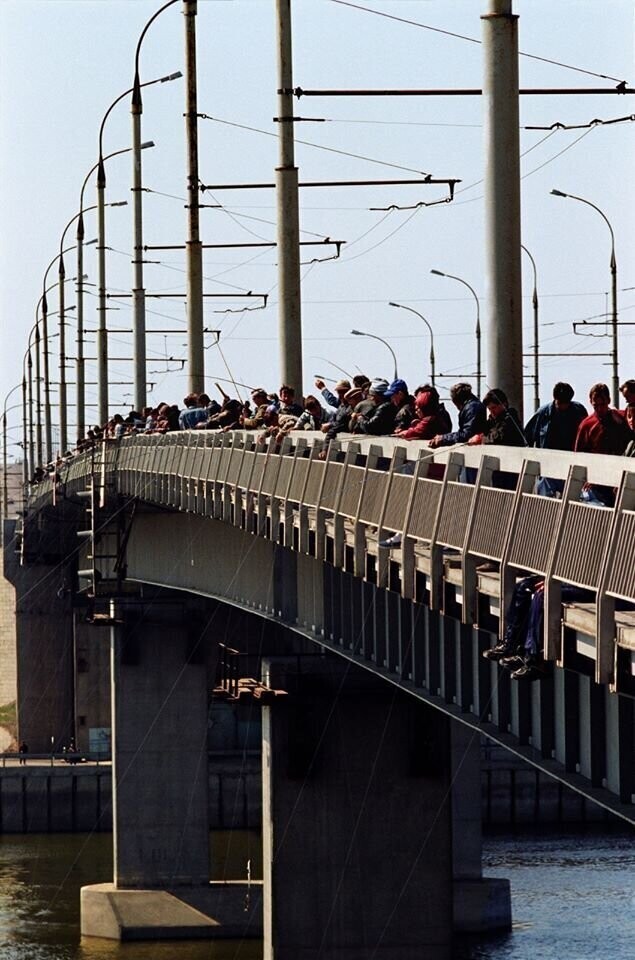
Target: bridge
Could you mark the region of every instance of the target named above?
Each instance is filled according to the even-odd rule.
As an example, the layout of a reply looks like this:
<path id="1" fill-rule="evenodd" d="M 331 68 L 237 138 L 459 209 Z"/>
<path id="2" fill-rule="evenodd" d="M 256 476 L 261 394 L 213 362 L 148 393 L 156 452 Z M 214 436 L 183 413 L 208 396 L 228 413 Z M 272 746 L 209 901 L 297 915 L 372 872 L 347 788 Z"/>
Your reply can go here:
<path id="1" fill-rule="evenodd" d="M 260 891 L 256 884 L 209 884 L 205 784 L 199 769 L 209 698 L 202 646 L 211 645 L 219 662 L 219 694 L 248 696 L 263 709 L 263 921 L 266 957 L 355 957 L 363 943 L 378 957 L 447 957 L 452 930 L 490 930 L 510 924 L 509 884 L 481 876 L 478 741 L 481 733 L 631 823 L 635 822 L 634 746 L 635 642 L 635 464 L 629 459 L 501 447 L 430 448 L 392 438 L 344 437 L 322 457 L 323 435 L 291 433 L 278 448 L 243 432 L 192 431 L 124 438 L 78 456 L 31 490 L 20 534 L 22 561 L 35 572 L 40 564 L 71 563 L 75 595 L 88 598 L 90 629 L 110 642 L 112 656 L 115 871 L 113 884 L 83 889 L 82 932 L 111 936 L 251 936 L 260 932 Z M 544 679 L 525 684 L 480 655 L 501 637 L 513 586 L 528 572 L 545 578 Z M 237 630 L 228 653 L 215 626 L 216 610 L 230 608 L 264 628 Z M 579 501 L 586 482 L 610 485 L 618 490 L 615 508 L 598 508 Z M 533 493 L 542 474 L 566 481 L 561 500 Z M 585 601 L 562 602 L 566 584 L 588 590 Z M 403 533 L 398 549 L 386 550 L 379 543 L 393 533 Z M 257 665 L 263 668 L 256 685 L 239 684 Z M 501 474 L 516 476 L 515 489 L 503 489 Z M 464 482 L 466 467 L 476 471 L 475 483 Z"/>

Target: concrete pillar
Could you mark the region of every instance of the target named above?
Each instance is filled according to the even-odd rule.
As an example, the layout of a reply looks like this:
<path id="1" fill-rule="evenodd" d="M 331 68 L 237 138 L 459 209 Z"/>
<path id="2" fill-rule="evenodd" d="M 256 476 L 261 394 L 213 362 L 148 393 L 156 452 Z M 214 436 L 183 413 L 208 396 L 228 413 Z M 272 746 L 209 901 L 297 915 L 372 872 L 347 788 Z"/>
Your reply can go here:
<path id="1" fill-rule="evenodd" d="M 450 957 L 453 913 L 452 809 L 449 797 L 451 778 L 449 720 L 442 714 L 340 659 L 317 656 L 264 662 L 265 683 L 275 688 L 287 688 L 290 695 L 263 709 L 263 823 L 265 960 L 309 960 L 319 957 L 341 960 L 370 956 L 382 960 L 442 960 Z"/>
<path id="2" fill-rule="evenodd" d="M 79 608 L 74 611 L 73 621 L 75 680 L 74 688 L 75 702 L 75 742 L 79 753 L 110 757 L 111 735 L 110 633 L 108 626 L 98 626 L 86 621 L 86 608 Z"/>
<path id="3" fill-rule="evenodd" d="M 259 936 L 256 895 L 246 898 L 245 884 L 210 884 L 207 723 L 209 698 L 203 621 L 180 602 L 113 602 L 111 637 L 113 794 L 114 883 L 84 887 L 81 892 L 81 934 L 118 939 L 172 939 Z"/>
<path id="4" fill-rule="evenodd" d="M 518 72 L 518 17 L 512 14 L 512 0 L 487 0 L 487 12 L 482 18 L 483 65 L 483 115 L 485 158 L 486 271 L 488 304 L 487 317 L 488 354 L 486 383 L 489 388 L 501 388 L 522 417 L 523 407 L 521 241 L 521 215 Z"/>
<path id="5" fill-rule="evenodd" d="M 73 735 L 73 643 L 70 586 L 73 577 L 67 564 L 39 564 L 23 567 L 9 539 L 4 548 L 4 603 L 10 603 L 15 620 L 15 638 L 18 738 L 27 742 L 30 753 L 59 752 Z"/>
<path id="6" fill-rule="evenodd" d="M 511 896 L 509 880 L 502 878 L 482 878 L 482 845 L 481 760 L 480 735 L 469 726 L 453 721 L 450 725 L 452 783 L 451 797 L 453 842 L 452 847 L 453 874 L 454 930 L 459 933 L 478 933 L 511 929 Z"/>
<path id="7" fill-rule="evenodd" d="M 209 877 L 207 802 L 207 677 L 204 658 L 194 652 L 195 637 L 189 633 L 186 611 L 181 604 L 164 603 L 125 609 L 122 623 L 111 629 L 112 710 L 113 724 L 114 883 L 119 888 L 149 888 L 208 883 Z"/>

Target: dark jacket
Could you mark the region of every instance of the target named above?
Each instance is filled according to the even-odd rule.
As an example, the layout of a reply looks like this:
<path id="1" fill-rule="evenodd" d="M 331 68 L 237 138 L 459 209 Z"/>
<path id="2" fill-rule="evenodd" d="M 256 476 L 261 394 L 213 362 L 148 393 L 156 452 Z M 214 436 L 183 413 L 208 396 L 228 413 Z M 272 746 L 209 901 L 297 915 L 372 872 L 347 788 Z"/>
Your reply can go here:
<path id="1" fill-rule="evenodd" d="M 517 411 L 513 407 L 508 407 L 501 416 L 496 418 L 489 416 L 486 423 L 484 433 L 484 443 L 511 446 L 525 446 L 525 439 L 522 427 Z"/>
<path id="2" fill-rule="evenodd" d="M 385 401 L 376 407 L 374 411 L 369 416 L 362 420 L 358 420 L 355 426 L 355 432 L 377 436 L 384 436 L 392 434 L 395 428 L 395 419 L 397 412 L 397 408 L 389 401 Z"/>
<path id="3" fill-rule="evenodd" d="M 394 430 L 406 430 L 412 423 L 414 419 L 415 401 L 413 397 L 408 397 L 401 406 L 397 410 L 395 417 Z"/>
<path id="4" fill-rule="evenodd" d="M 573 450 L 579 425 L 587 415 L 586 409 L 582 404 L 572 401 L 567 409 L 563 411 L 558 411 L 554 401 L 540 407 L 529 420 L 524 429 L 525 438 L 528 446 L 550 449 Z"/>
<path id="5" fill-rule="evenodd" d="M 330 442 L 337 434 L 348 432 L 350 419 L 353 410 L 349 404 L 342 402 L 336 411 L 335 415 L 331 421 L 328 431 L 326 433 L 326 439 Z"/>
<path id="6" fill-rule="evenodd" d="M 487 417 L 486 408 L 473 394 L 465 403 L 459 412 L 458 419 L 458 430 L 442 435 L 441 446 L 464 443 L 476 434 L 484 433 Z"/>

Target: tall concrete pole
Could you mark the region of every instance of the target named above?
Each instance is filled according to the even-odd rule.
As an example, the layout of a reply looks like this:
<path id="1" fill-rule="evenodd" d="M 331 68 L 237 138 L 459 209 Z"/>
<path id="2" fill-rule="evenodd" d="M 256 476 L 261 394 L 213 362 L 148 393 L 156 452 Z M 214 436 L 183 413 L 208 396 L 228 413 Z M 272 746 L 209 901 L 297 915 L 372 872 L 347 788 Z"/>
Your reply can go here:
<path id="1" fill-rule="evenodd" d="M 8 483 L 7 468 L 8 464 L 7 459 L 7 417 L 6 412 L 3 415 L 3 482 L 2 505 L 2 519 L 6 521 L 8 512 Z M 3 546 L 4 544 L 4 528 L 2 534 Z"/>
<path id="2" fill-rule="evenodd" d="M 84 291 L 83 244 L 85 235 L 82 210 L 81 209 L 78 219 L 76 236 L 77 242 L 77 286 L 76 290 L 77 302 L 76 384 L 76 437 L 78 442 L 83 439 L 85 432 L 85 372 L 84 349 Z"/>
<path id="3" fill-rule="evenodd" d="M 132 154 L 133 158 L 133 208 L 134 230 L 133 263 L 133 348 L 134 382 L 134 408 L 141 412 L 146 405 L 146 334 L 145 311 L 145 293 L 143 271 L 143 226 L 141 127 L 142 101 L 139 74 L 135 73 L 131 105 L 133 140 Z"/>
<path id="4" fill-rule="evenodd" d="M 30 347 L 27 354 L 28 401 L 28 473 L 29 479 L 33 474 L 35 469 L 34 450 L 34 432 L 33 409 L 33 392 L 32 388 L 33 372 L 33 364 Z"/>
<path id="5" fill-rule="evenodd" d="M 276 0 L 277 28 L 277 62 L 279 141 L 279 164 L 275 172 L 277 207 L 277 242 L 278 264 L 280 362 L 281 382 L 294 388 L 297 396 L 301 396 L 303 387 L 299 231 L 298 171 L 294 159 L 294 119 L 293 96 L 290 92 L 293 82 L 292 57 L 291 0 Z"/>
<path id="6" fill-rule="evenodd" d="M 50 387 L 49 357 L 48 340 L 48 305 L 45 291 L 42 298 L 42 338 L 43 360 L 44 396 L 45 436 L 45 445 L 47 462 L 51 461 L 53 457 Z"/>
<path id="7" fill-rule="evenodd" d="M 59 380 L 58 393 L 60 436 L 60 449 L 63 454 L 67 449 L 67 401 L 66 376 L 65 329 L 65 283 L 66 277 L 63 256 L 60 255 L 58 272 L 59 290 L 59 322 L 58 326 L 59 334 Z"/>
<path id="8" fill-rule="evenodd" d="M 39 329 L 39 324 L 36 315 L 35 332 L 35 376 L 36 410 L 36 454 L 38 465 L 42 465 L 43 461 L 43 456 L 41 410 L 41 339 Z"/>
<path id="9" fill-rule="evenodd" d="M 26 376 L 23 376 L 22 383 L 22 426 L 23 448 L 23 482 L 26 487 L 29 479 L 28 466 L 27 439 L 27 383 Z"/>
<path id="10" fill-rule="evenodd" d="M 185 40 L 186 96 L 187 187 L 188 205 L 188 216 L 186 250 L 187 283 L 186 292 L 188 335 L 188 392 L 200 392 L 205 389 L 204 380 L 203 300 L 202 249 L 199 228 L 199 202 L 197 88 L 196 53 L 196 28 L 197 0 L 184 0 Z"/>
<path id="11" fill-rule="evenodd" d="M 106 273 L 105 258 L 106 248 L 105 225 L 105 195 L 106 179 L 104 163 L 100 156 L 97 175 L 98 265 L 98 323 L 96 335 L 97 360 L 98 400 L 98 422 L 100 426 L 105 424 L 108 419 L 109 388 L 108 383 L 108 356 L 106 306 Z"/>
<path id="12" fill-rule="evenodd" d="M 484 65 L 483 86 L 485 152 L 486 276 L 488 291 L 488 358 L 487 385 L 491 388 L 501 388 L 523 418 L 522 303 L 521 262 L 518 60 L 518 17 L 512 14 L 512 0 L 488 0 L 487 13 L 481 17 Z"/>

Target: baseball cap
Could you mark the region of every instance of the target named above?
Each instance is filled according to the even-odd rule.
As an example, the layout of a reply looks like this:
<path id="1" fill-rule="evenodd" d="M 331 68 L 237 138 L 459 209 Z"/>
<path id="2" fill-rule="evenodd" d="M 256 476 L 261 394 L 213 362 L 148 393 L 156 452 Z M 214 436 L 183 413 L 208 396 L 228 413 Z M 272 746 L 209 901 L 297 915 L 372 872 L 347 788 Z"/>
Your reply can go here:
<path id="1" fill-rule="evenodd" d="M 398 392 L 402 391 L 408 394 L 408 388 L 406 382 L 402 379 L 395 379 L 388 388 L 385 392 L 386 397 L 391 397 Z"/>

